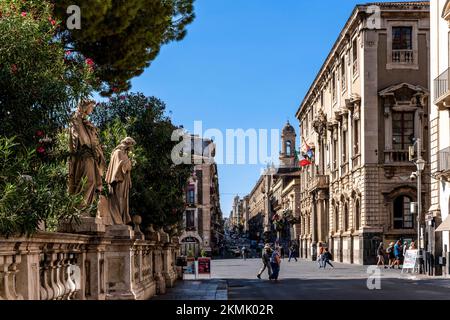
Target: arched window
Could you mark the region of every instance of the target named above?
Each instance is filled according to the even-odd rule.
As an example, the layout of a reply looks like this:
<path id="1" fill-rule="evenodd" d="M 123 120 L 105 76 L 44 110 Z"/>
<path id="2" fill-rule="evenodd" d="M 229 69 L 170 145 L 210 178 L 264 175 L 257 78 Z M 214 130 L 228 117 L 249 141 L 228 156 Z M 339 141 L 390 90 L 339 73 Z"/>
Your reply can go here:
<path id="1" fill-rule="evenodd" d="M 286 156 L 292 156 L 292 146 L 291 141 L 286 141 Z"/>
<path id="2" fill-rule="evenodd" d="M 360 207 L 360 202 L 358 198 L 355 202 L 355 222 L 354 224 L 355 230 L 359 230 L 360 226 L 360 218 L 361 214 Z"/>
<path id="3" fill-rule="evenodd" d="M 406 196 L 398 196 L 394 201 L 394 206 L 393 223 L 394 229 L 414 229 L 414 222 L 413 215 L 411 212 L 411 203 L 412 201 L 410 197 Z"/>
<path id="4" fill-rule="evenodd" d="M 349 204 L 345 203 L 344 208 L 344 231 L 348 230 L 349 226 L 349 218 L 348 205 Z"/>
<path id="5" fill-rule="evenodd" d="M 337 232 L 339 229 L 339 206 L 337 205 L 336 204 L 334 212 L 335 216 L 334 223 L 335 231 Z"/>

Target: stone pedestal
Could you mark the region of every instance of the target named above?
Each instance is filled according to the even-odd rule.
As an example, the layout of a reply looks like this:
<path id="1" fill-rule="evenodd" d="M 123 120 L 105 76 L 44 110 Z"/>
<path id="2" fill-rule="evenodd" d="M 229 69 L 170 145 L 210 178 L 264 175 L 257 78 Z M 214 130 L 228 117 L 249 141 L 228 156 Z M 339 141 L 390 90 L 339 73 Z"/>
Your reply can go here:
<path id="1" fill-rule="evenodd" d="M 103 234 L 105 231 L 105 226 L 101 217 L 80 217 L 80 224 L 75 223 L 62 223 L 59 228 L 60 232 L 72 233 L 93 234 Z"/>
<path id="2" fill-rule="evenodd" d="M 134 239 L 135 235 L 134 232 L 130 226 L 126 225 L 112 225 L 106 227 L 106 234 L 104 235 L 111 237 L 127 239 Z"/>
<path id="3" fill-rule="evenodd" d="M 163 274 L 163 266 L 162 249 L 158 244 L 155 248 L 154 253 L 154 263 L 155 261 L 154 270 L 154 278 L 156 282 L 156 293 L 160 295 L 165 294 L 166 292 L 166 280 Z"/>
<path id="4" fill-rule="evenodd" d="M 177 275 L 174 269 L 173 264 L 174 266 L 173 255 L 173 249 L 174 251 L 173 245 L 169 244 L 164 246 L 163 251 L 163 257 L 164 261 L 163 266 L 164 266 L 163 275 L 165 279 L 165 283 L 167 288 L 169 288 L 173 287 L 177 277 Z"/>

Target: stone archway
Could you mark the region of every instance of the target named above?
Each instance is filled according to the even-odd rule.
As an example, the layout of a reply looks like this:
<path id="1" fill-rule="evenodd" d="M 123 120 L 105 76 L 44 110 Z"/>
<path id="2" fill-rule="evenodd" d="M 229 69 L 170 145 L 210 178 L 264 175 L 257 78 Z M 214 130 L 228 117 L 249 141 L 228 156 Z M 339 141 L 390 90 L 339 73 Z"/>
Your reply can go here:
<path id="1" fill-rule="evenodd" d="M 179 241 L 180 245 L 181 255 L 187 256 L 190 255 L 199 256 L 201 248 L 202 248 L 203 242 L 201 238 L 197 233 L 190 231 L 183 233 L 184 234 L 181 236 Z"/>

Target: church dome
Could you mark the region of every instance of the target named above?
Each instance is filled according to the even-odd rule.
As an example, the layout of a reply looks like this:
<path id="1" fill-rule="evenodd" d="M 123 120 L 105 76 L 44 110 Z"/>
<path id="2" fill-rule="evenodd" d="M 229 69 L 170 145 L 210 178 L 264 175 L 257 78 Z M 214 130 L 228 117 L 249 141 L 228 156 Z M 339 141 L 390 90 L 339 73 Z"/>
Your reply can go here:
<path id="1" fill-rule="evenodd" d="M 282 131 L 284 132 L 282 133 L 295 133 L 295 129 L 294 128 L 289 122 L 288 120 Z"/>

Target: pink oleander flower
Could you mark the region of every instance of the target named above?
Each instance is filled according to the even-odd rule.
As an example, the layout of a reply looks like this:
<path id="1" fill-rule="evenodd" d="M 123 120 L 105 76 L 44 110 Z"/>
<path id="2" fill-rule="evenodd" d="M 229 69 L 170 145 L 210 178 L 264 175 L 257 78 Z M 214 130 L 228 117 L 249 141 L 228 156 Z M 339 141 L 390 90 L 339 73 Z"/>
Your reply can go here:
<path id="1" fill-rule="evenodd" d="M 66 56 L 69 56 L 73 53 L 69 50 L 66 50 L 65 53 Z"/>
<path id="2" fill-rule="evenodd" d="M 44 136 L 44 132 L 42 130 L 38 130 L 37 132 L 36 130 L 36 136 L 39 137 L 43 137 Z"/>
<path id="3" fill-rule="evenodd" d="M 42 154 L 46 152 L 44 151 L 46 151 L 44 147 L 41 146 L 36 149 L 37 153 Z"/>
<path id="4" fill-rule="evenodd" d="M 22 12 L 21 15 L 22 17 L 26 17 L 27 16 L 27 12 Z"/>
<path id="5" fill-rule="evenodd" d="M 94 63 L 93 59 L 89 58 L 88 57 L 85 61 L 86 64 L 91 67 L 95 64 Z"/>

